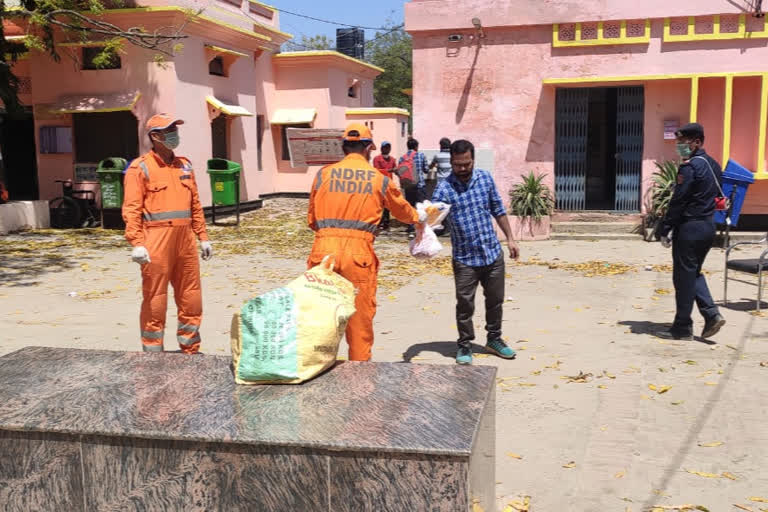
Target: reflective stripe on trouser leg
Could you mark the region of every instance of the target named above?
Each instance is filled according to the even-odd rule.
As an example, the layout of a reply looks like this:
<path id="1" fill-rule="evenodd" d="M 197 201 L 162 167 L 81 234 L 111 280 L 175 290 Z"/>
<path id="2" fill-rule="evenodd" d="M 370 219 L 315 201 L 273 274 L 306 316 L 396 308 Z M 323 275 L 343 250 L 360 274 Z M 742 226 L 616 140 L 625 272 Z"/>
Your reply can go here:
<path id="1" fill-rule="evenodd" d="M 178 321 L 177 340 L 182 351 L 186 353 L 198 353 L 201 341 L 199 330 L 202 318 L 202 297 L 200 280 L 199 259 L 196 238 L 190 226 L 185 226 L 179 230 L 176 251 L 175 264 L 170 278 L 170 282 L 174 289 L 174 295 L 178 311 Z"/>
<path id="2" fill-rule="evenodd" d="M 141 335 L 142 347 L 144 352 L 163 352 L 163 345 L 164 331 L 146 331 L 142 330 Z"/>

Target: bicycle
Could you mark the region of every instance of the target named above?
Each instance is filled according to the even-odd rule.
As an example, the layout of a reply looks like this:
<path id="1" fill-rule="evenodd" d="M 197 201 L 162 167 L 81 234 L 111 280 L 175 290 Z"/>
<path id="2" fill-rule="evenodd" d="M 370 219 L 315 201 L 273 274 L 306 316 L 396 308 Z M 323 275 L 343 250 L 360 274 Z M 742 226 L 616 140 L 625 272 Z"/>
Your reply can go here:
<path id="1" fill-rule="evenodd" d="M 100 225 L 100 213 L 95 201 L 95 193 L 90 190 L 75 190 L 71 180 L 54 180 L 62 185 L 62 196 L 53 199 L 49 202 L 51 226 L 58 229 L 79 228 L 96 227 Z"/>

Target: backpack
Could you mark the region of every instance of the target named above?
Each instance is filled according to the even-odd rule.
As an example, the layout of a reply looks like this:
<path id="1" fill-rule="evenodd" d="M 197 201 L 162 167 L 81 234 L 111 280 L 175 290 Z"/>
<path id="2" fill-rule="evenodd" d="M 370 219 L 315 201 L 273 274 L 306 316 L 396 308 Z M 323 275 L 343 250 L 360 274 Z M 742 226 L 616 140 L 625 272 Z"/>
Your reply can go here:
<path id="1" fill-rule="evenodd" d="M 418 183 L 414 170 L 414 159 L 417 151 L 410 151 L 401 157 L 398 166 L 395 170 L 400 179 L 401 185 L 404 188 L 410 188 Z"/>

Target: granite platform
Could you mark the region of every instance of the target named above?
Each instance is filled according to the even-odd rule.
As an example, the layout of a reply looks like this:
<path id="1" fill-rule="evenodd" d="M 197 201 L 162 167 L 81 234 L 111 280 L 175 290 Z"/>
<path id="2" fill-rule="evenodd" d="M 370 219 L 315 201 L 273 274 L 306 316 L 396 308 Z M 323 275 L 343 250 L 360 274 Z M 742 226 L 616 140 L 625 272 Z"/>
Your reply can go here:
<path id="1" fill-rule="evenodd" d="M 344 362 L 304 385 L 240 386 L 234 384 L 229 357 L 28 347 L 0 358 L 0 502 L 3 511 L 276 511 L 391 512 L 493 511 L 495 502 L 494 413 L 495 368 L 484 366 L 427 365 Z"/>

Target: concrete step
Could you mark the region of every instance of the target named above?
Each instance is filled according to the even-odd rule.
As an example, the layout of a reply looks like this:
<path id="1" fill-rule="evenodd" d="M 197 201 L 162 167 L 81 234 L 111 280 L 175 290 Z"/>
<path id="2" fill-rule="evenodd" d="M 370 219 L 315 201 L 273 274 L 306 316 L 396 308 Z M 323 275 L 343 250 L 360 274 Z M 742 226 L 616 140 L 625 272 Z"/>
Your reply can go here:
<path id="1" fill-rule="evenodd" d="M 561 233 L 552 232 L 550 239 L 553 240 L 615 240 L 638 241 L 642 241 L 643 239 L 642 234 L 601 232 L 599 233 L 585 233 L 559 232 Z"/>
<path id="2" fill-rule="evenodd" d="M 642 214 L 636 213 L 624 213 L 605 211 L 588 211 L 570 212 L 556 211 L 551 218 L 551 222 L 605 222 L 610 223 L 619 222 L 630 222 L 641 223 L 643 219 Z"/>
<path id="3" fill-rule="evenodd" d="M 633 234 L 641 232 L 641 224 L 636 222 L 624 222 L 574 221 L 565 221 L 561 222 L 554 222 L 551 226 L 553 233 L 562 233 L 585 234 L 595 233 L 610 234 Z"/>

